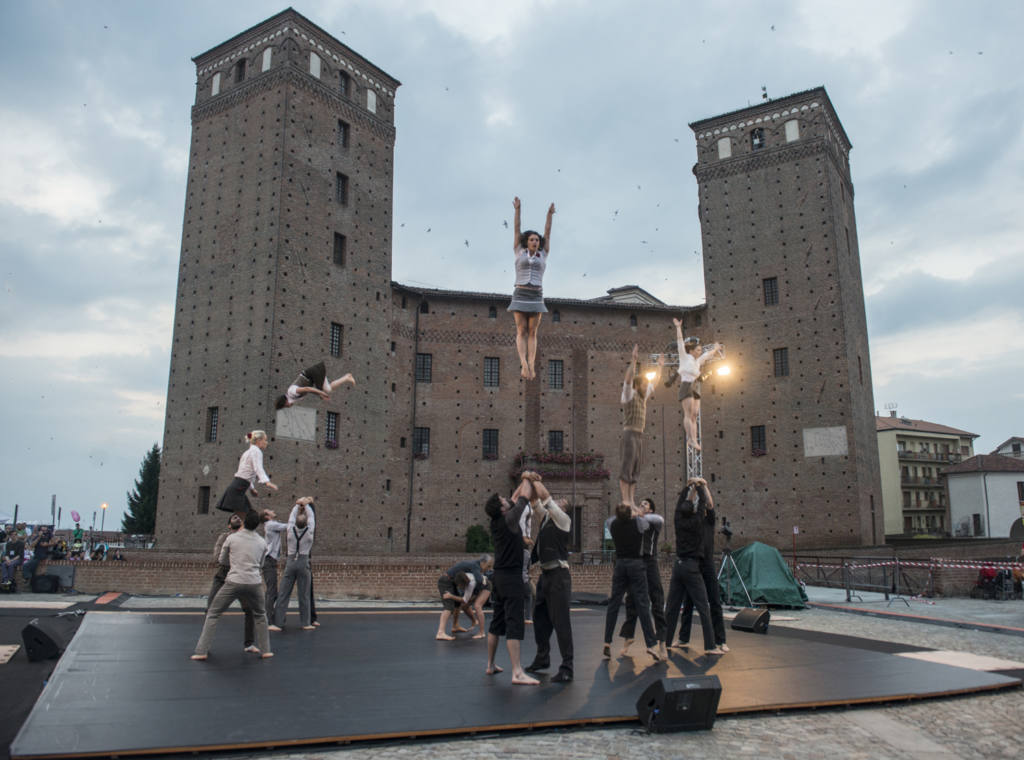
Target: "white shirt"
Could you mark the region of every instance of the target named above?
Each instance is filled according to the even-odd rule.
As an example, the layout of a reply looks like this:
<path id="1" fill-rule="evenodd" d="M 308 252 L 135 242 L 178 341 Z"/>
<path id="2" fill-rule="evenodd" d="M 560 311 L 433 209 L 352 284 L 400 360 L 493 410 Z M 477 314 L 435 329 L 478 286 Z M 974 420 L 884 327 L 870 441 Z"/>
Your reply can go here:
<path id="1" fill-rule="evenodd" d="M 683 341 L 678 341 L 679 363 L 679 371 L 680 379 L 684 382 L 692 382 L 700 378 L 702 365 L 712 358 L 714 351 L 706 351 L 696 358 L 685 351 L 685 346 Z"/>
<path id="2" fill-rule="evenodd" d="M 265 535 L 265 539 L 267 547 L 267 555 L 273 559 L 278 559 L 280 555 L 282 537 L 282 533 L 288 528 L 287 524 L 274 520 L 270 520 L 264 523 Z"/>
<path id="3" fill-rule="evenodd" d="M 635 396 L 636 392 L 631 381 L 624 381 L 623 386 L 620 403 L 625 404 L 632 400 Z M 654 382 L 649 382 L 645 391 L 645 401 L 649 401 L 654 394 Z"/>
<path id="4" fill-rule="evenodd" d="M 242 478 L 252 483 L 269 483 L 270 479 L 265 472 L 263 465 L 263 453 L 259 446 L 255 444 L 251 444 L 248 450 L 241 456 L 235 477 Z"/>
<path id="5" fill-rule="evenodd" d="M 258 585 L 263 583 L 262 571 L 263 559 L 266 554 L 266 545 L 264 539 L 253 531 L 247 530 L 243 528 L 225 538 L 219 559 L 220 565 L 229 565 L 230 569 L 226 576 L 226 581 L 237 584 Z"/>

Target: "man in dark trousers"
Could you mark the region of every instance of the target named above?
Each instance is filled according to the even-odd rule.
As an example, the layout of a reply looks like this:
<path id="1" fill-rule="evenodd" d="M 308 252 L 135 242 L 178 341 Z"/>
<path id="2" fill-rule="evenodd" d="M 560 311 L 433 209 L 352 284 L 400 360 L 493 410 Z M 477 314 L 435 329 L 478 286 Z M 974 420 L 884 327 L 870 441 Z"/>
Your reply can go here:
<path id="1" fill-rule="evenodd" d="M 537 652 L 527 671 L 543 671 L 550 667 L 550 639 L 553 630 L 556 636 L 562 663 L 551 681 L 559 683 L 573 681 L 573 643 L 570 617 L 571 577 L 568 560 L 568 547 L 571 534 L 571 519 L 565 511 L 567 503 L 564 499 L 556 502 L 541 482 L 535 480 L 532 484 L 535 517 L 539 519 L 540 525 L 532 554 L 532 561 L 540 566 L 541 571 L 537 586 L 533 620 Z"/>
<path id="2" fill-rule="evenodd" d="M 714 566 L 714 550 L 716 515 L 713 500 L 706 481 L 702 478 L 696 478 L 698 502 L 697 510 L 701 518 L 702 534 L 702 553 L 699 559 L 700 572 L 706 589 L 716 646 L 724 652 L 728 652 L 719 585 Z M 687 594 L 683 607 L 680 623 L 679 646 L 688 645 L 692 623 L 693 601 Z"/>
<path id="3" fill-rule="evenodd" d="M 622 503 L 616 509 L 615 516 L 607 520 L 605 524 L 615 544 L 616 560 L 613 572 L 611 594 L 607 608 L 603 654 L 605 658 L 611 658 L 611 643 L 620 606 L 627 591 L 633 596 L 648 652 L 657 661 L 662 658 L 652 623 L 645 564 L 641 556 L 643 535 L 653 526 L 661 527 L 663 520 L 660 515 L 652 514 L 642 516 L 627 503 Z"/>
<path id="4" fill-rule="evenodd" d="M 663 660 L 667 658 L 667 652 L 663 641 L 666 627 L 665 612 L 665 599 L 658 561 L 658 547 L 661 525 L 652 526 L 643 534 L 641 555 L 645 566 L 647 583 L 655 634 L 660 643 L 660 652 Z M 623 639 L 623 655 L 633 643 L 638 614 L 633 596 L 626 594 L 626 617 L 619 634 Z M 655 513 L 654 501 L 648 497 L 640 502 L 640 514 L 646 515 Z"/>
<path id="5" fill-rule="evenodd" d="M 523 579 L 524 551 L 531 540 L 523 535 L 520 521 L 532 497 L 531 479 L 538 476 L 524 471 L 522 481 L 510 500 L 493 493 L 484 508 L 489 518 L 494 549 L 493 593 L 492 598 L 493 613 L 487 637 L 488 649 L 487 675 L 495 674 L 503 671 L 494 661 L 500 637 L 505 637 L 512 667 L 512 684 L 539 685 L 539 681 L 526 674 L 521 665 L 521 645 L 525 631 L 525 591 Z"/>
<path id="6" fill-rule="evenodd" d="M 688 480 L 685 488 L 679 495 L 675 511 L 676 557 L 671 578 L 666 609 L 667 627 L 664 642 L 671 647 L 684 595 L 690 595 L 700 616 L 704 639 L 705 654 L 724 654 L 723 650 L 716 646 L 705 585 L 701 575 L 699 562 L 703 552 L 704 529 L 698 507 L 701 491 L 707 491 L 700 478 Z"/>

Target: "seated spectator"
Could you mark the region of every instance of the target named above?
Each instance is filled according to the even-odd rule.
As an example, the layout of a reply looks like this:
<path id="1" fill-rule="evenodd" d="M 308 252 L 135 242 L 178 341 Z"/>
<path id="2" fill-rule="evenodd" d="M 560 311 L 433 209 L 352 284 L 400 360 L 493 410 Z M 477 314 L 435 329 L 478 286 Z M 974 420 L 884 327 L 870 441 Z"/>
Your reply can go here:
<path id="1" fill-rule="evenodd" d="M 94 561 L 101 561 L 105 559 L 106 550 L 103 544 L 98 544 L 93 550 L 91 554 L 90 559 Z"/>
<path id="2" fill-rule="evenodd" d="M 24 564 L 25 544 L 24 537 L 16 533 L 11 533 L 6 544 L 2 562 L 2 582 L 6 584 L 15 582 L 17 570 Z"/>
<path id="3" fill-rule="evenodd" d="M 23 568 L 23 576 L 30 584 L 35 574 L 39 564 L 47 559 L 50 555 L 53 542 L 52 528 L 49 526 L 41 526 L 36 533 L 34 538 L 30 545 L 33 553 L 32 558 L 27 561 Z"/>
<path id="4" fill-rule="evenodd" d="M 52 546 L 50 557 L 53 560 L 58 561 L 66 559 L 68 554 L 68 546 L 66 540 L 60 539 Z"/>
<path id="5" fill-rule="evenodd" d="M 125 561 L 125 557 L 122 552 L 121 548 L 115 548 L 112 553 L 109 557 L 110 560 L 119 561 Z"/>

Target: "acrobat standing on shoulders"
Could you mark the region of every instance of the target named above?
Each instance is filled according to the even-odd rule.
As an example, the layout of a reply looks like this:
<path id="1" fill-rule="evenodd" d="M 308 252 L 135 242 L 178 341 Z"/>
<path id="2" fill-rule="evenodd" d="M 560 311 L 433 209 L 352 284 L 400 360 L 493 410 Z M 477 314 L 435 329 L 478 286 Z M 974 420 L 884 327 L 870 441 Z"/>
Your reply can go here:
<path id="1" fill-rule="evenodd" d="M 643 464 L 643 452 L 644 446 L 643 435 L 645 427 L 647 403 L 653 397 L 655 385 L 664 365 L 665 358 L 663 353 L 659 358 L 656 373 L 650 380 L 638 373 L 639 345 L 634 345 L 630 361 L 624 378 L 620 400 L 623 408 L 623 431 L 620 449 L 621 465 L 619 480 L 621 501 L 635 507 L 635 496 L 637 480 Z"/>
<path id="2" fill-rule="evenodd" d="M 528 380 L 534 379 L 538 332 L 543 313 L 548 312 L 543 301 L 542 283 L 550 248 L 550 235 L 555 206 L 553 202 L 549 207 L 543 236 L 531 229 L 521 233 L 521 203 L 519 197 L 513 199 L 514 211 L 514 244 L 515 286 L 512 300 L 507 310 L 513 313 L 517 332 L 516 343 L 521 365 L 521 377 Z"/>
<path id="3" fill-rule="evenodd" d="M 291 406 L 307 394 L 314 394 L 325 400 L 329 399 L 331 391 L 347 383 L 353 385 L 357 384 L 350 372 L 333 381 L 327 381 L 325 364 L 321 362 L 302 371 L 296 379 L 294 383 L 289 386 L 285 393 L 276 398 L 275 408 L 279 410 Z"/>
<path id="4" fill-rule="evenodd" d="M 679 359 L 678 375 L 681 383 L 678 396 L 682 406 L 687 445 L 698 451 L 701 447 L 698 440 L 696 420 L 700 412 L 700 380 L 703 366 L 707 361 L 724 356 L 724 350 L 721 344 L 715 343 L 709 345 L 706 350 L 701 344 L 699 339 L 695 337 L 684 338 L 682 334 L 682 322 L 677 318 L 672 318 L 676 330 Z M 673 375 L 666 384 L 672 384 Z"/>

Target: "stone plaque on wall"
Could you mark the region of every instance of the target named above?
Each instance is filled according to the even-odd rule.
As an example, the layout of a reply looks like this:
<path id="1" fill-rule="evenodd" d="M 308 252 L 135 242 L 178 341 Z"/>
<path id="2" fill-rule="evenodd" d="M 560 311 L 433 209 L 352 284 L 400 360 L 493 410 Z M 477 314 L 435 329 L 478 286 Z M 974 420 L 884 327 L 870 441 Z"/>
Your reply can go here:
<path id="1" fill-rule="evenodd" d="M 805 457 L 833 456 L 848 455 L 847 429 L 844 425 L 835 427 L 809 428 L 803 429 L 804 451 Z"/>
<path id="2" fill-rule="evenodd" d="M 316 431 L 316 411 L 311 408 L 293 406 L 277 410 L 276 423 L 276 437 L 302 440 L 311 442 L 315 441 Z"/>

